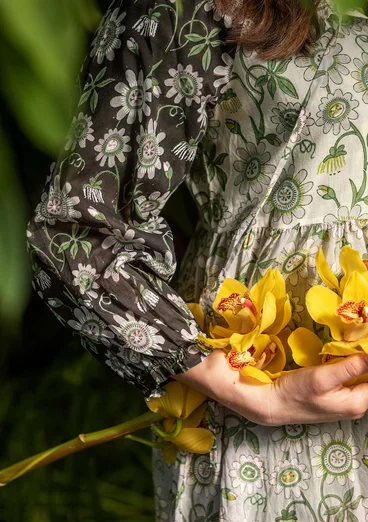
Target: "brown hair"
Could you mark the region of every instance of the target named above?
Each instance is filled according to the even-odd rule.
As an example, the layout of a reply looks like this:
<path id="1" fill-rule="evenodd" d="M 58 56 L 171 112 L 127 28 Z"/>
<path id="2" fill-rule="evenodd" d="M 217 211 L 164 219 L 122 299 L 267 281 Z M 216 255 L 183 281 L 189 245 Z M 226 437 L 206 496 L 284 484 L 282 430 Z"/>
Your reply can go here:
<path id="1" fill-rule="evenodd" d="M 250 50 L 255 50 L 263 59 L 276 59 L 291 56 L 301 52 L 307 53 L 312 43 L 316 41 L 321 32 L 317 16 L 317 10 L 318 0 L 215 0 L 218 11 L 223 15 L 233 19 L 233 28 L 228 40 L 242 44 Z"/>

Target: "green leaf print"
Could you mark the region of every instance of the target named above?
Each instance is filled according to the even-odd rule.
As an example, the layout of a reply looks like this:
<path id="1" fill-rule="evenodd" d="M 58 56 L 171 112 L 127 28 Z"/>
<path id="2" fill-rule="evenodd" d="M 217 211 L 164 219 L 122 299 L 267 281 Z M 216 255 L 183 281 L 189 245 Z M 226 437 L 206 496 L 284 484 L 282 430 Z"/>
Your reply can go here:
<path id="1" fill-rule="evenodd" d="M 188 41 L 195 42 L 199 42 L 205 39 L 204 38 L 204 37 L 196 33 L 192 33 L 185 35 L 185 37 Z"/>
<path id="2" fill-rule="evenodd" d="M 202 58 L 202 65 L 204 70 L 207 71 L 210 65 L 211 61 L 211 51 L 209 47 L 208 47 L 204 54 Z"/>
<path id="3" fill-rule="evenodd" d="M 284 93 L 293 98 L 298 99 L 298 94 L 296 89 L 292 82 L 288 79 L 284 77 L 281 77 L 277 76 L 277 82 L 279 87 Z"/>
<path id="4" fill-rule="evenodd" d="M 349 511 L 347 511 L 347 522 L 359 522 L 358 517 L 357 519 L 356 515 Z"/>
<path id="5" fill-rule="evenodd" d="M 274 99 L 276 92 L 277 88 L 276 81 L 274 77 L 271 77 L 267 85 L 268 91 L 273 100 Z"/>
<path id="6" fill-rule="evenodd" d="M 240 429 L 234 438 L 234 448 L 236 452 L 242 443 L 243 443 L 244 439 L 244 431 Z"/>
<path id="7" fill-rule="evenodd" d="M 337 505 L 339 506 L 332 506 L 327 509 L 324 513 L 324 515 L 326 515 L 331 516 L 336 514 L 341 509 L 341 505 Z"/>
<path id="8" fill-rule="evenodd" d="M 346 504 L 352 500 L 354 492 L 354 488 L 352 488 L 345 492 L 343 499 L 343 503 Z"/>
<path id="9" fill-rule="evenodd" d="M 259 446 L 259 442 L 258 438 L 252 431 L 248 430 L 246 430 L 246 441 L 252 451 L 258 454 L 260 450 Z"/>

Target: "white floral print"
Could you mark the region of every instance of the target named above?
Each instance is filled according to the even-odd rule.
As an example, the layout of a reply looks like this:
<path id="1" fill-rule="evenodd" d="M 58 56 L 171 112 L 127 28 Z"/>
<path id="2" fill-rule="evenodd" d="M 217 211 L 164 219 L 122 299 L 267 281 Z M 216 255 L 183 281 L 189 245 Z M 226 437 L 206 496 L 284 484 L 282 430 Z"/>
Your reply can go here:
<path id="1" fill-rule="evenodd" d="M 133 124 L 137 117 L 140 122 L 142 123 L 143 115 L 148 116 L 152 113 L 149 104 L 152 100 L 152 94 L 150 90 L 152 86 L 152 82 L 151 78 L 145 79 L 141 69 L 137 77 L 133 70 L 128 69 L 125 73 L 127 84 L 121 82 L 116 85 L 115 89 L 120 95 L 112 98 L 110 102 L 111 106 L 120 108 L 117 114 L 117 119 L 120 120 L 127 118 L 127 124 Z"/>

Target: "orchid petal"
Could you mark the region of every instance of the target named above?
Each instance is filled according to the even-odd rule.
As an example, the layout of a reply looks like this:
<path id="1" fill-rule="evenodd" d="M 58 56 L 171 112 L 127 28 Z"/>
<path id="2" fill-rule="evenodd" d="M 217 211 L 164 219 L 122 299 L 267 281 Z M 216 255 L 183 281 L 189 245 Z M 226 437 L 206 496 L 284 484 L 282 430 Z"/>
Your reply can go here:
<path id="1" fill-rule="evenodd" d="M 335 313 L 336 310 L 341 303 L 341 298 L 331 290 L 327 288 L 319 286 L 314 286 L 307 292 L 306 299 L 306 303 L 308 311 L 313 320 L 319 324 L 328 325 L 331 331 L 331 334 L 334 339 L 339 341 L 343 339 L 343 334 L 345 327 L 342 321 Z"/>
<path id="2" fill-rule="evenodd" d="M 276 300 L 274 296 L 271 292 L 266 292 L 265 299 L 263 304 L 261 324 L 260 327 L 260 332 L 263 332 L 273 324 L 275 320 L 277 315 Z"/>
<path id="3" fill-rule="evenodd" d="M 345 285 L 343 293 L 343 302 L 351 301 L 358 302 L 362 300 L 368 301 L 368 281 L 361 274 L 354 270 L 350 276 Z"/>
<path id="4" fill-rule="evenodd" d="M 168 464 L 174 464 L 176 460 L 176 456 L 178 451 L 178 449 L 174 444 L 170 443 L 161 450 L 165 461 Z"/>
<path id="5" fill-rule="evenodd" d="M 270 335 L 270 342 L 276 343 L 277 347 L 276 353 L 272 360 L 263 368 L 263 372 L 267 370 L 270 374 L 274 374 L 278 373 L 284 369 L 286 362 L 286 356 L 285 351 L 283 345 L 278 337 L 274 335 Z"/>
<path id="6" fill-rule="evenodd" d="M 206 400 L 206 396 L 189 387 L 178 381 L 169 382 L 165 387 L 166 392 L 162 397 L 154 398 L 147 402 L 147 405 L 151 411 L 159 413 L 165 417 L 176 418 L 186 418 Z"/>
<path id="7" fill-rule="evenodd" d="M 202 428 L 183 428 L 179 434 L 175 437 L 172 440 L 176 447 L 183 451 L 186 451 L 198 454 L 204 454 L 209 453 L 213 445 L 214 440 L 214 436 L 208 429 Z"/>
<path id="8" fill-rule="evenodd" d="M 339 292 L 339 282 L 337 278 L 333 273 L 328 264 L 325 257 L 321 246 L 318 251 L 316 257 L 316 263 L 318 274 L 320 275 L 321 279 L 326 286 Z"/>
<path id="9" fill-rule="evenodd" d="M 263 277 L 254 285 L 250 291 L 250 297 L 256 308 L 259 314 L 262 309 L 267 292 L 272 292 L 274 288 L 275 284 L 275 279 L 273 271 L 270 268 Z"/>
<path id="10" fill-rule="evenodd" d="M 230 342 L 230 338 L 215 339 L 211 339 L 202 334 L 198 334 L 198 339 L 202 341 L 208 345 L 214 348 L 218 348 L 223 349 L 221 348 L 226 348 Z"/>
<path id="11" fill-rule="evenodd" d="M 288 343 L 292 351 L 294 361 L 301 367 L 310 366 L 316 366 L 321 364 L 322 357 L 318 354 L 322 351 L 323 344 L 320 338 L 310 330 L 302 327 L 297 329 L 288 337 Z"/>
<path id="12" fill-rule="evenodd" d="M 259 369 L 249 365 L 239 371 L 240 374 L 245 377 L 250 377 L 259 381 L 263 383 L 272 383 L 272 379 L 261 370 L 259 370 Z"/>
<path id="13" fill-rule="evenodd" d="M 233 349 L 240 352 L 245 351 L 253 345 L 255 340 L 259 334 L 259 326 L 251 332 L 247 334 L 233 334 L 230 338 L 230 344 Z"/>
<path id="14" fill-rule="evenodd" d="M 354 342 L 349 342 L 339 341 L 341 342 L 332 341 L 324 345 L 321 352 L 322 354 L 326 354 L 344 357 L 350 355 L 358 353 L 362 353 L 362 351 L 368 352 L 368 338 L 362 340 Z"/>
<path id="15" fill-rule="evenodd" d="M 353 249 L 349 246 L 345 246 L 341 249 L 339 259 L 340 265 L 344 272 L 344 276 L 341 280 L 340 285 L 341 293 L 343 293 L 347 282 L 349 278 L 353 272 L 364 273 L 368 270 L 362 259 L 358 251 Z"/>

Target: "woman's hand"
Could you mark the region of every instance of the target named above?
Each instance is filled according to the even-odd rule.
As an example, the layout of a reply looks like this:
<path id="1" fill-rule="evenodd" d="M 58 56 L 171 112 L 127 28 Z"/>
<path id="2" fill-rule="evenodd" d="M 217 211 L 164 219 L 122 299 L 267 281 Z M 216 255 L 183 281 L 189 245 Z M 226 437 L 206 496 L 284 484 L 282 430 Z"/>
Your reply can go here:
<path id="1" fill-rule="evenodd" d="M 201 392 L 244 417 L 258 424 L 268 426 L 278 426 L 286 424 L 301 424 L 331 422 L 342 420 L 354 420 L 363 417 L 368 409 L 368 383 L 344 388 L 343 384 L 368 372 L 368 359 L 362 355 L 352 355 L 337 363 L 299 369 L 285 375 L 271 384 L 262 384 L 253 379 L 243 377 L 237 372 L 230 369 L 227 363 L 225 354 L 220 350 L 214 350 L 203 362 L 184 373 L 176 376 L 176 379 Z"/>

